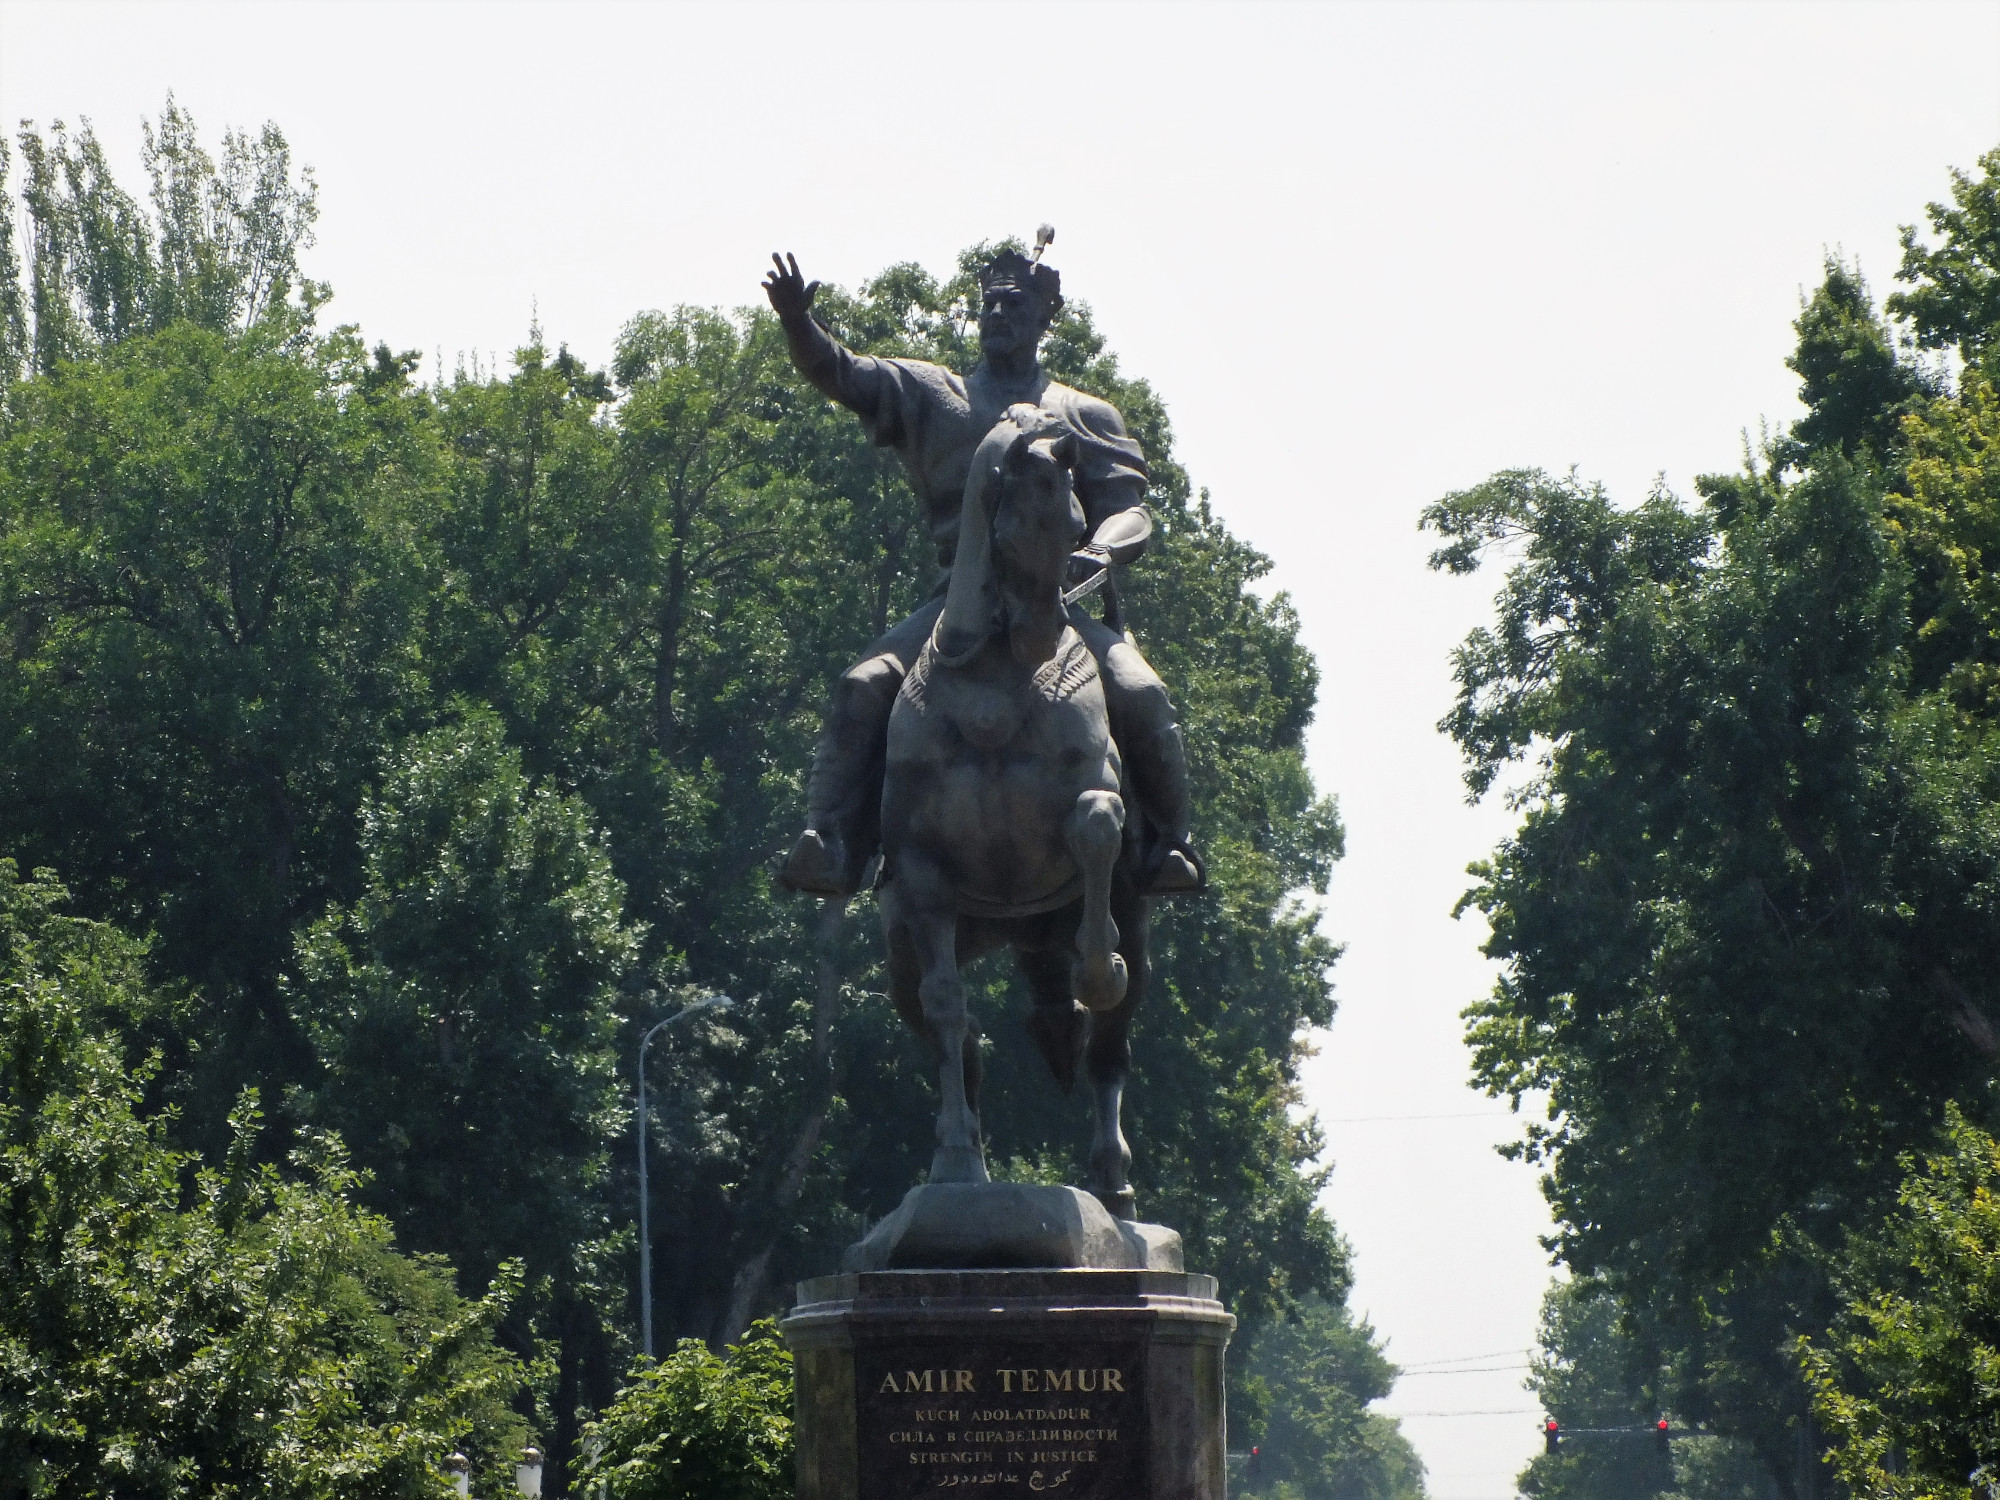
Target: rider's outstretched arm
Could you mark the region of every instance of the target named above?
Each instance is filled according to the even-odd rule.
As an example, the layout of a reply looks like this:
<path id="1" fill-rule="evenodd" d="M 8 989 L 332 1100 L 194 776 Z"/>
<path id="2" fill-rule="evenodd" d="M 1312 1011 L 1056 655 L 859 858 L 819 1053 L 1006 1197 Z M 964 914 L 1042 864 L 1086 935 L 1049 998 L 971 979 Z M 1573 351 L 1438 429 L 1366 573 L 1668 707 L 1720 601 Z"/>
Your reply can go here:
<path id="1" fill-rule="evenodd" d="M 880 361 L 856 354 L 839 343 L 813 315 L 811 309 L 820 282 L 805 282 L 794 257 L 773 255 L 775 270 L 767 274 L 763 286 L 785 334 L 794 366 L 818 391 L 854 411 L 873 427 L 879 417 L 883 398 L 879 375 Z"/>

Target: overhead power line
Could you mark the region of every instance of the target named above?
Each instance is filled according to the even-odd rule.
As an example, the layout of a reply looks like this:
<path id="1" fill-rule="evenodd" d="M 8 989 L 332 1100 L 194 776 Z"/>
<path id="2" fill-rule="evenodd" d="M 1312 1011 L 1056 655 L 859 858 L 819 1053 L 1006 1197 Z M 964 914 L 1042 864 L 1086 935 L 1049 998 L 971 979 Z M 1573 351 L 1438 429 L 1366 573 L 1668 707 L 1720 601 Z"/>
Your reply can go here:
<path id="1" fill-rule="evenodd" d="M 1471 1366 L 1455 1368 L 1403 1370 L 1402 1377 L 1454 1375 L 1524 1370 L 1530 1367 L 1526 1361 L 1502 1365 Z"/>
<path id="2" fill-rule="evenodd" d="M 1406 1363 L 1399 1366 L 1405 1373 L 1442 1366 L 1466 1364 L 1482 1360 L 1497 1359 L 1505 1356 L 1531 1354 L 1536 1352 L 1534 1346 L 1520 1346 L 1506 1349 L 1453 1357 L 1443 1357 Z"/>
<path id="3" fill-rule="evenodd" d="M 1477 1417 L 1501 1415 L 1539 1415 L 1539 1408 L 1509 1408 L 1503 1409 L 1408 1411 L 1382 1411 L 1377 1414 L 1395 1419 L 1406 1418 L 1438 1418 Z"/>

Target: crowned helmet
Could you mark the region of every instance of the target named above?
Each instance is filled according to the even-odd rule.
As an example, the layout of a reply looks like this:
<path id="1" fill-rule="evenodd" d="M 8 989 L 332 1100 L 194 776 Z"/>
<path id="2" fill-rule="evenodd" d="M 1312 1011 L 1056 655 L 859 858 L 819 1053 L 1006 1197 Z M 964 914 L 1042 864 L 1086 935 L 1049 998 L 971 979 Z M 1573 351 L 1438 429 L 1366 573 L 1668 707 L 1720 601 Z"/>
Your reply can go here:
<path id="1" fill-rule="evenodd" d="M 1003 248 L 979 271 L 979 280 L 982 296 L 998 287 L 1009 286 L 1019 289 L 1039 311 L 1043 322 L 1052 321 L 1063 305 L 1059 271 L 1040 261 L 1042 246 L 1038 245 L 1033 259 L 1011 248 Z"/>

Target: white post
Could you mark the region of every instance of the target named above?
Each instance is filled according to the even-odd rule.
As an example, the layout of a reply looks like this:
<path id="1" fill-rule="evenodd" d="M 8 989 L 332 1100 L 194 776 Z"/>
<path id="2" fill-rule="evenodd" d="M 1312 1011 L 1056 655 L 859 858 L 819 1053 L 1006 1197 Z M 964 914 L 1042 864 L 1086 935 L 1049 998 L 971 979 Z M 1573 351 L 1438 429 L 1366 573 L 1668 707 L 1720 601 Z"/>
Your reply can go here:
<path id="1" fill-rule="evenodd" d="M 469 1461 L 463 1453 L 453 1452 L 446 1461 L 446 1468 L 456 1493 L 463 1500 L 469 1495 Z"/>
<path id="2" fill-rule="evenodd" d="M 522 1450 L 520 1461 L 516 1469 L 516 1482 L 519 1493 L 524 1496 L 540 1497 L 542 1489 L 543 1455 L 538 1448 L 529 1447 Z"/>

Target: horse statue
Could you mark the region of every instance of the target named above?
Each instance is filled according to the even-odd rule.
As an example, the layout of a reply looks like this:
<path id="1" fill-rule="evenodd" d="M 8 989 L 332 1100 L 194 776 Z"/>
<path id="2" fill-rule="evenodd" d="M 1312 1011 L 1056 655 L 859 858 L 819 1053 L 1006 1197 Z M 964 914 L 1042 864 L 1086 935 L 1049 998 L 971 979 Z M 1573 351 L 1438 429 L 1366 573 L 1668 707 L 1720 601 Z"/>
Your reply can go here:
<path id="1" fill-rule="evenodd" d="M 967 1007 L 960 965 L 1009 945 L 1032 989 L 1031 1034 L 1058 1083 L 1069 1092 L 1081 1065 L 1089 1075 L 1095 1106 L 1089 1189 L 1117 1218 L 1133 1218 L 1129 1149 L 1120 1128 L 1121 1101 L 1130 1063 L 1129 1026 L 1146 988 L 1148 908 L 1133 871 L 1119 751 L 1111 735 L 1098 664 L 1071 622 L 1064 590 L 1069 562 L 1087 524 L 1071 483 L 1076 439 L 1059 418 L 1024 404 L 1010 409 L 979 444 L 967 486 L 952 580 L 937 625 L 901 687 L 890 716 L 882 800 L 880 901 L 888 950 L 890 995 L 901 1017 L 922 1036 L 939 1071 L 942 1097 L 930 1183 L 987 1182 L 979 1115 L 981 1056 Z"/>

